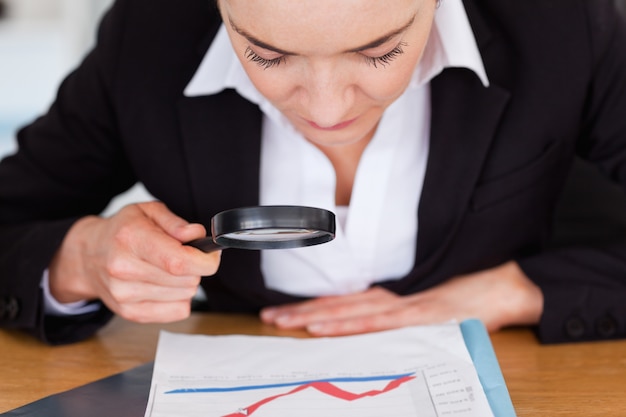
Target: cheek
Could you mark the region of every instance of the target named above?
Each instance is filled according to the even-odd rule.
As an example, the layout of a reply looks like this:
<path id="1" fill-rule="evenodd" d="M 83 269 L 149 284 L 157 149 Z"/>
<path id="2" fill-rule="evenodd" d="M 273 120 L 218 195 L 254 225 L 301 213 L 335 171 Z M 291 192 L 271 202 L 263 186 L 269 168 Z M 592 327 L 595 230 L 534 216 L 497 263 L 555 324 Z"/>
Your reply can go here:
<path id="1" fill-rule="evenodd" d="M 260 93 L 271 102 L 275 105 L 289 99 L 293 94 L 298 84 L 294 77 L 290 76 L 289 71 L 282 71 L 276 68 L 271 68 L 266 70 L 255 68 L 245 69 L 251 81 Z"/>
<path id="2" fill-rule="evenodd" d="M 363 81 L 361 84 L 369 96 L 384 99 L 391 100 L 397 98 L 406 90 L 412 79 L 416 68 L 421 60 L 428 37 L 428 30 L 424 30 L 424 32 L 414 36 L 406 42 L 410 45 L 405 48 L 405 53 L 384 67 L 374 68 L 370 68 L 368 72 L 363 74 Z"/>
<path id="3" fill-rule="evenodd" d="M 286 68 L 284 62 L 277 66 L 265 69 L 256 63 L 250 61 L 241 51 L 245 51 L 246 45 L 238 42 L 233 42 L 234 50 L 239 51 L 237 54 L 243 68 L 251 82 L 259 92 L 262 95 L 275 105 L 286 100 L 293 94 L 297 81 L 290 70 Z"/>
<path id="4" fill-rule="evenodd" d="M 410 82 L 412 74 L 412 70 L 407 69 L 403 70 L 378 69 L 375 73 L 362 78 L 359 87 L 365 95 L 376 101 L 389 101 L 398 98 L 404 91 Z"/>

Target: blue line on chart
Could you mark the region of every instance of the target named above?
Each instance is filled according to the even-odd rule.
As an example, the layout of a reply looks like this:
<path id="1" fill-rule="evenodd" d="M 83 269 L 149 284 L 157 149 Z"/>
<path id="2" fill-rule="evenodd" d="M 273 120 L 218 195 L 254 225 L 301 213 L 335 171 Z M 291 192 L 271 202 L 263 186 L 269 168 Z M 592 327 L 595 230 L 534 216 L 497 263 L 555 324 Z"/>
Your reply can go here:
<path id="1" fill-rule="evenodd" d="M 165 394 L 199 393 L 235 392 L 240 391 L 256 390 L 274 388 L 278 388 L 310 384 L 320 382 L 327 382 L 331 383 L 340 382 L 366 382 L 375 381 L 394 380 L 413 375 L 415 373 L 406 373 L 404 374 L 361 377 L 343 377 L 324 379 L 281 383 L 260 385 L 251 385 L 230 387 L 186 388 L 177 389 L 165 392 Z"/>

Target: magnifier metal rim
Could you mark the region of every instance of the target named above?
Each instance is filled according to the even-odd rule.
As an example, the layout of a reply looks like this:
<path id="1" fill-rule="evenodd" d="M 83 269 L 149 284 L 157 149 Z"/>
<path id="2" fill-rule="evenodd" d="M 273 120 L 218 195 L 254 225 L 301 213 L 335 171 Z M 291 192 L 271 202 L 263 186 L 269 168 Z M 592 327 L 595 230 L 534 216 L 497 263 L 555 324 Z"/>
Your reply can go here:
<path id="1" fill-rule="evenodd" d="M 219 246 L 246 249 L 283 249 L 309 246 L 327 242 L 335 238 L 335 217 L 333 213 L 325 209 L 303 206 L 277 206 L 262 206 L 246 207 L 223 211 L 217 214 L 212 218 L 211 225 L 213 239 Z M 263 241 L 247 240 L 239 240 L 228 236 L 243 231 L 265 230 L 263 229 L 292 230 L 306 229 L 314 232 L 309 235 L 304 235 L 302 239 L 280 240 L 275 241 L 267 240 Z"/>

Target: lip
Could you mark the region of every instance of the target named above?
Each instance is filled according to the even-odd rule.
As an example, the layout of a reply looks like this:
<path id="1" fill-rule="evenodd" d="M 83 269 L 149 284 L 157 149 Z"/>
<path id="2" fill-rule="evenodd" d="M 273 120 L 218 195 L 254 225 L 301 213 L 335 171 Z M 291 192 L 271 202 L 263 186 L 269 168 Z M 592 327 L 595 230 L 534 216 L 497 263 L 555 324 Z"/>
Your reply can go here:
<path id="1" fill-rule="evenodd" d="M 353 123 L 356 119 L 357 118 L 353 118 L 353 119 L 342 122 L 332 126 L 326 127 L 320 126 L 314 122 L 307 119 L 307 123 L 312 127 L 319 130 L 326 131 L 335 131 L 343 129 L 347 127 Z"/>

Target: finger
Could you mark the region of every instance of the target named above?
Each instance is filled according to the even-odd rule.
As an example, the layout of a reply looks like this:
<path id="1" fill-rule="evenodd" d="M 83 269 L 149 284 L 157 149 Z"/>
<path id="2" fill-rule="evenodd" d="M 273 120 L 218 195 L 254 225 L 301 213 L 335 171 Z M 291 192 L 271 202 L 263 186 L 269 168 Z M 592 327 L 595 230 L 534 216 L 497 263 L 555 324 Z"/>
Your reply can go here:
<path id="1" fill-rule="evenodd" d="M 171 236 L 151 219 L 142 215 L 122 225 L 116 233 L 115 241 L 118 246 L 119 253 L 124 253 L 129 250 L 135 257 L 168 273 L 175 276 L 196 275 L 200 276 L 213 275 L 219 266 L 221 251 L 206 253 L 184 245 L 178 240 Z M 116 256 L 111 256 L 112 260 Z"/>
<path id="2" fill-rule="evenodd" d="M 125 271 L 121 277 L 115 275 L 117 271 L 112 275 L 106 272 L 98 274 L 98 279 L 93 280 L 97 292 L 106 304 L 115 311 L 115 307 L 125 304 L 151 300 L 158 301 L 172 301 L 189 300 L 195 295 L 201 278 L 197 276 L 185 276 L 177 277 L 161 275 L 162 271 L 150 265 L 143 265 L 136 270 Z M 154 274 L 146 274 L 149 270 L 154 270 Z"/>
<path id="3" fill-rule="evenodd" d="M 106 276 L 113 280 L 133 282 L 134 281 L 170 288 L 181 288 L 186 287 L 191 288 L 199 286 L 201 278 L 199 275 L 172 275 L 171 273 L 138 258 L 129 256 L 118 256 L 110 258 L 106 267 Z"/>
<path id="4" fill-rule="evenodd" d="M 326 297 L 281 307 L 266 309 L 261 312 L 261 317 L 264 322 L 275 325 L 281 328 L 302 328 L 314 323 L 333 321 L 349 318 L 381 313 L 393 308 L 400 301 L 398 296 L 381 288 L 373 288 L 364 292 L 345 296 Z"/>
<path id="5" fill-rule="evenodd" d="M 365 314 L 358 316 L 312 323 L 305 328 L 313 336 L 334 336 L 365 333 L 380 331 L 414 325 L 422 325 L 446 322 L 451 320 L 449 312 L 437 308 L 433 309 L 431 303 L 423 304 L 418 293 L 411 296 L 398 297 L 395 303 L 390 305 L 383 311 L 372 310 L 370 314 Z"/>
<path id="6" fill-rule="evenodd" d="M 338 297 L 340 296 L 323 297 L 315 299 L 286 305 L 269 307 L 262 310 L 260 316 L 262 321 L 268 324 L 277 324 L 277 322 L 287 325 L 287 321 L 299 316 L 302 317 L 307 314 L 312 315 L 323 311 L 329 307 L 335 305 L 342 305 L 349 302 L 348 300 L 353 297 L 359 297 L 361 296 L 349 295 Z"/>
<path id="7" fill-rule="evenodd" d="M 200 276 L 207 276 L 214 275 L 217 271 L 220 263 L 221 255 L 221 251 L 217 251 L 206 253 L 189 246 L 185 246 L 181 244 L 172 244 L 167 246 L 159 247 L 158 250 L 144 252 L 144 259 L 149 262 L 155 265 L 172 275 L 177 276 L 187 276 L 191 275 Z"/>
<path id="8" fill-rule="evenodd" d="M 128 304 L 121 306 L 118 310 L 114 310 L 117 315 L 127 320 L 140 323 L 166 323 L 183 320 L 189 317 L 191 312 L 191 304 L 189 301 L 167 302 L 157 302 L 148 301 L 132 304 Z"/>
<path id="9" fill-rule="evenodd" d="M 357 305 L 364 302 L 369 298 L 368 291 L 366 292 L 342 296 L 336 296 L 322 297 L 302 302 L 280 306 L 271 307 L 262 310 L 261 315 L 262 321 L 269 324 L 276 324 L 282 327 L 296 327 L 305 325 L 308 322 L 315 320 L 322 320 L 327 316 L 337 313 L 339 309 L 345 309 L 350 306 Z"/>
<path id="10" fill-rule="evenodd" d="M 402 327 L 409 324 L 404 324 L 397 310 L 393 309 L 385 312 L 380 312 L 345 319 L 316 322 L 310 324 L 306 326 L 306 330 L 313 336 L 337 336 L 367 333 Z"/>
<path id="11" fill-rule="evenodd" d="M 294 312 L 303 312 L 326 308 L 347 303 L 356 303 L 365 302 L 387 291 L 381 288 L 375 287 L 362 292 L 351 294 L 336 296 L 326 296 L 300 302 L 278 306 L 274 306 L 263 309 L 263 317 L 270 320 L 279 315 Z"/>
<path id="12" fill-rule="evenodd" d="M 197 286 L 173 287 L 165 287 L 158 285 L 136 281 L 112 280 L 108 287 L 108 292 L 117 305 L 131 304 L 143 302 L 162 302 L 185 301 L 190 301 L 197 292 Z"/>
<path id="13" fill-rule="evenodd" d="M 147 218 L 154 222 L 158 230 L 162 230 L 167 235 L 172 237 L 179 242 L 187 242 L 206 237 L 207 233 L 206 229 L 203 225 L 196 223 L 189 223 L 184 219 L 170 211 L 163 203 L 157 202 L 140 203 L 138 206 Z M 189 256 L 193 256 L 193 262 L 189 266 L 196 266 L 202 269 L 195 272 L 183 269 L 180 273 L 199 273 L 202 275 L 211 275 L 215 273 L 217 264 L 216 259 L 219 265 L 220 254 L 218 253 L 213 256 L 205 256 L 197 251 L 185 246 L 181 249 L 186 252 Z M 160 259 L 164 262 L 160 265 L 170 271 L 170 262 L 174 262 L 172 266 L 175 271 L 179 271 L 176 258 L 167 256 Z M 207 273 L 206 268 L 209 268 Z"/>
<path id="14" fill-rule="evenodd" d="M 196 239 L 201 238 L 206 236 L 206 230 L 203 225 L 195 223 L 190 223 L 184 219 L 170 211 L 165 204 L 158 202 L 139 203 L 138 207 L 142 210 L 144 214 L 169 235 L 181 242 L 185 242 Z"/>
<path id="15" fill-rule="evenodd" d="M 181 311 L 180 305 L 190 305 L 191 300 L 197 291 L 197 286 L 184 286 L 172 288 L 135 281 L 124 280 L 108 277 L 106 277 L 101 280 L 97 281 L 95 285 L 100 287 L 99 293 L 101 299 L 112 311 L 121 316 L 130 320 L 137 321 L 146 321 L 147 317 L 139 320 L 138 317 L 144 315 L 149 318 L 152 313 L 147 310 L 134 311 L 140 306 L 145 305 L 155 306 L 158 305 L 164 306 L 173 303 L 179 305 L 176 311 Z M 164 318 L 170 314 L 165 311 L 157 311 L 154 318 L 156 322 L 176 320 L 177 318 L 171 316 L 170 320 Z M 186 316 L 176 315 L 180 319 Z M 163 319 L 157 318 L 163 314 Z"/>

